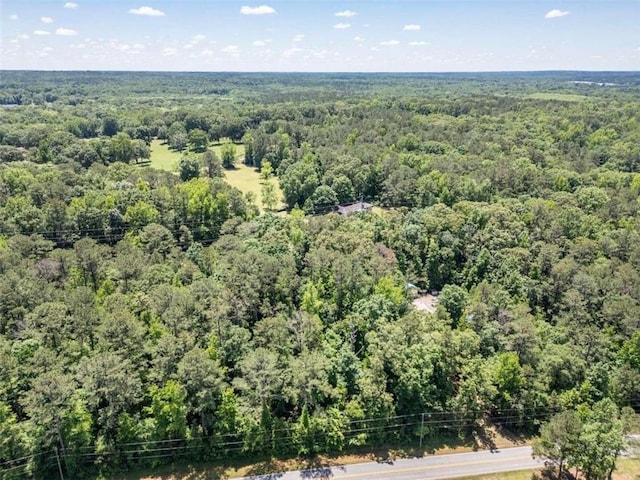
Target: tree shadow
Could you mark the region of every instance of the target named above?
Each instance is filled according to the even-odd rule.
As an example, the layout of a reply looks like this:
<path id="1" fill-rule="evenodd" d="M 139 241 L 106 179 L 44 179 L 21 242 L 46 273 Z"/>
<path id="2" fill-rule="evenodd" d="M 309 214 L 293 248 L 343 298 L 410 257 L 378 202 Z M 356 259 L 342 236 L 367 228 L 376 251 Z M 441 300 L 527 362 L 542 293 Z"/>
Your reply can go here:
<path id="1" fill-rule="evenodd" d="M 212 466 L 208 467 L 200 465 L 187 465 L 185 466 L 168 466 L 162 467 L 157 471 L 147 472 L 141 477 L 139 473 L 131 472 L 121 477 L 115 476 L 111 478 L 127 479 L 140 478 L 151 480 L 174 480 L 179 477 L 182 480 L 228 480 L 229 476 L 226 472 L 226 468 L 222 466 Z"/>
<path id="2" fill-rule="evenodd" d="M 282 477 L 284 473 L 281 469 L 282 467 L 271 459 L 266 461 L 265 461 L 254 464 L 251 468 L 248 469 L 245 476 L 249 478 L 258 478 L 261 480 L 275 480 Z"/>
<path id="3" fill-rule="evenodd" d="M 515 433 L 505 427 L 501 426 L 495 426 L 497 433 L 502 437 L 512 443 L 519 445 L 527 443 L 531 438 L 531 436 L 523 433 Z"/>
<path id="4" fill-rule="evenodd" d="M 405 456 L 401 454 L 404 452 L 399 452 L 389 450 L 381 452 L 376 452 L 374 459 L 376 463 L 384 464 L 393 465 L 395 460 L 397 459 L 400 453 L 400 456 Z"/>
<path id="5" fill-rule="evenodd" d="M 472 434 L 473 440 L 473 451 L 482 450 L 489 450 L 493 452 L 497 451 L 498 449 L 495 442 L 496 434 L 495 430 L 484 428 L 475 428 Z"/>
<path id="6" fill-rule="evenodd" d="M 306 479 L 328 480 L 334 476 L 334 470 L 345 471 L 345 466 L 341 465 L 331 466 L 327 466 L 325 462 L 318 458 L 314 457 L 305 461 L 304 466 L 300 473 L 301 478 Z"/>

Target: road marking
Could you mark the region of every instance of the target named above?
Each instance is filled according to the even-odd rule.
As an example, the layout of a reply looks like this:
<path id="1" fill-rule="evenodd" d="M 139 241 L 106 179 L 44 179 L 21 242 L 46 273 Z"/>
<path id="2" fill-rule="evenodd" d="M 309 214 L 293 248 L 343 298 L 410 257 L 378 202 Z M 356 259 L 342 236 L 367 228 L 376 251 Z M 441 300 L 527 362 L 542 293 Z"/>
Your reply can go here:
<path id="1" fill-rule="evenodd" d="M 381 471 L 362 473 L 344 474 L 336 473 L 334 478 L 338 479 L 362 477 L 370 476 L 375 477 L 382 475 L 391 475 L 399 473 L 404 473 L 445 468 L 452 468 L 477 465 L 500 462 L 509 462 L 528 459 L 533 459 L 529 454 L 528 456 L 514 457 L 500 459 L 496 458 L 488 460 L 484 460 L 478 461 L 436 465 L 417 467 L 410 467 L 398 469 L 392 469 L 385 471 Z"/>

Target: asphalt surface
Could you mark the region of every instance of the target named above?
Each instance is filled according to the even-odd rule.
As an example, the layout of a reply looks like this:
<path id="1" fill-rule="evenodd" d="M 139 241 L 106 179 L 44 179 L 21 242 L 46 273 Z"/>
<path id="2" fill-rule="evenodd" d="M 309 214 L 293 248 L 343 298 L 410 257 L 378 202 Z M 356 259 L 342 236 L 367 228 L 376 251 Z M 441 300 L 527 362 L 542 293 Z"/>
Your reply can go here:
<path id="1" fill-rule="evenodd" d="M 542 460 L 533 460 L 531 454 L 531 447 L 517 447 L 491 451 L 482 451 L 456 454 L 427 456 L 422 458 L 407 459 L 385 462 L 374 462 L 332 467 L 322 467 L 306 470 L 245 477 L 241 480 L 339 480 L 343 479 L 366 480 L 412 480 L 445 479 L 468 476 L 529 469 L 533 469 L 542 465 Z"/>

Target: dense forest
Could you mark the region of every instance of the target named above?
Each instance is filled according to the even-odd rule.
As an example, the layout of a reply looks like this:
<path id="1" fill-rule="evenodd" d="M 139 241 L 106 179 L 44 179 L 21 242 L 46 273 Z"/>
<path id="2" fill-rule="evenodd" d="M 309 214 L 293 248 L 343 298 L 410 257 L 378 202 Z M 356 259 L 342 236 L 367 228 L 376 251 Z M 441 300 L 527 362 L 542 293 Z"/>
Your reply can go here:
<path id="1" fill-rule="evenodd" d="M 640 406 L 640 77 L 637 73 L 425 74 L 227 74 L 3 72 L 0 82 L 0 469 L 2 478 L 85 478 L 182 459 L 200 461 L 263 455 L 310 454 L 448 435 L 465 435 L 486 423 L 532 434 L 552 415 L 586 432 L 575 441 L 622 428 L 622 419 Z M 243 145 L 242 162 L 261 172 L 263 203 L 225 182 L 225 172 L 234 167 L 234 145 Z M 155 169 L 150 143 L 160 141 L 183 155 L 174 173 Z M 606 478 L 604 453 L 589 450 L 592 466 L 579 465 L 588 478 Z M 414 308 L 412 295 L 437 292 L 437 308 L 431 314 Z M 332 210 L 357 200 L 374 204 L 374 210 L 343 217 Z M 286 209 L 276 212 L 273 183 L 278 182 Z M 211 149 L 222 142 L 222 156 Z"/>

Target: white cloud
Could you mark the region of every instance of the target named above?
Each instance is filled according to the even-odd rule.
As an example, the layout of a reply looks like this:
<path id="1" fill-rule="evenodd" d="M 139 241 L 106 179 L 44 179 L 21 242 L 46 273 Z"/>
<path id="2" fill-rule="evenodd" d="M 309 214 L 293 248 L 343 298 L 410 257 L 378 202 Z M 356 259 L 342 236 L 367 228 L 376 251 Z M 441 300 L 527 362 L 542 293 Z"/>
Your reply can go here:
<path id="1" fill-rule="evenodd" d="M 276 13 L 276 10 L 272 7 L 265 5 L 253 7 L 249 6 L 241 6 L 240 13 L 244 15 L 260 15 L 271 14 Z"/>
<path id="2" fill-rule="evenodd" d="M 29 35 L 25 34 L 20 34 L 19 36 L 18 34 L 18 39 L 25 40 L 29 39 L 30 38 Z"/>
<path id="3" fill-rule="evenodd" d="M 422 29 L 422 26 L 418 24 L 408 24 L 403 27 L 403 31 L 418 31 Z"/>
<path id="4" fill-rule="evenodd" d="M 289 58 L 299 53 L 304 51 L 304 49 L 297 47 L 291 47 L 283 52 L 283 57 L 288 58 Z"/>
<path id="5" fill-rule="evenodd" d="M 14 14 L 13 14 L 9 16 L 10 20 L 15 21 L 19 19 L 18 15 Z"/>
<path id="6" fill-rule="evenodd" d="M 558 18 L 569 15 L 571 13 L 568 11 L 564 11 L 557 9 L 553 9 L 551 10 L 545 14 L 545 18 L 549 19 Z"/>
<path id="7" fill-rule="evenodd" d="M 207 48 L 205 48 L 196 56 L 201 57 L 210 57 L 214 55 L 216 53 L 212 50 Z"/>
<path id="8" fill-rule="evenodd" d="M 158 17 L 165 16 L 165 13 L 157 9 L 147 6 L 142 6 L 138 8 L 129 9 L 129 13 L 153 17 Z"/>
<path id="9" fill-rule="evenodd" d="M 334 29 L 347 29 L 351 27 L 351 24 L 347 23 L 338 23 L 333 26 Z"/>
<path id="10" fill-rule="evenodd" d="M 354 36 L 354 41 L 359 42 L 363 42 L 365 39 L 363 37 L 357 36 L 355 38 Z"/>
<path id="11" fill-rule="evenodd" d="M 223 52 L 233 54 L 237 54 L 239 51 L 239 47 L 236 45 L 228 45 L 223 48 L 222 49 Z"/>
<path id="12" fill-rule="evenodd" d="M 41 23 L 45 24 L 49 24 L 53 23 L 53 19 L 50 17 L 41 17 L 40 19 Z"/>
<path id="13" fill-rule="evenodd" d="M 50 35 L 50 32 L 42 30 L 35 30 L 33 33 L 33 35 L 42 36 Z"/>
<path id="14" fill-rule="evenodd" d="M 78 34 L 75 30 L 66 28 L 60 28 L 56 29 L 55 34 L 61 36 L 74 36 Z"/>
<path id="15" fill-rule="evenodd" d="M 119 41 L 112 40 L 107 44 L 112 48 L 121 52 L 128 54 L 137 54 L 141 53 L 145 48 L 144 44 L 137 43 L 133 45 L 125 44 L 117 42 Z M 166 55 L 171 54 L 170 51 L 176 49 L 166 49 L 161 54 Z M 79 44 L 73 48 L 84 48 L 85 44 Z"/>
<path id="16" fill-rule="evenodd" d="M 78 8 L 78 4 L 74 2 L 67 2 L 64 4 L 64 8 L 69 9 L 74 9 Z"/>
<path id="17" fill-rule="evenodd" d="M 191 39 L 192 43 L 196 44 L 206 39 L 206 36 L 202 34 L 197 34 Z"/>
<path id="18" fill-rule="evenodd" d="M 162 54 L 164 56 L 171 56 L 176 54 L 177 53 L 177 49 L 176 48 L 168 47 L 163 49 Z"/>
<path id="19" fill-rule="evenodd" d="M 382 46 L 393 46 L 398 45 L 401 43 L 397 40 L 388 40 L 390 41 L 386 41 L 380 42 L 381 47 Z"/>
<path id="20" fill-rule="evenodd" d="M 293 37 L 293 42 L 298 42 L 302 41 L 305 37 L 305 35 L 303 34 L 298 34 Z"/>
<path id="21" fill-rule="evenodd" d="M 357 15 L 357 12 L 349 10 L 344 10 L 346 11 L 342 11 L 335 13 L 335 16 L 340 17 L 344 17 L 349 18 Z"/>
<path id="22" fill-rule="evenodd" d="M 263 47 L 267 45 L 267 42 L 263 40 L 257 40 L 253 42 L 253 46 L 259 47 Z"/>
<path id="23" fill-rule="evenodd" d="M 408 43 L 409 46 L 423 46 L 427 44 L 425 41 L 413 41 Z"/>

